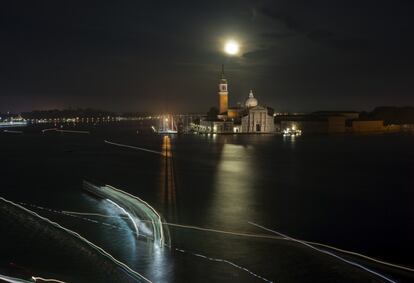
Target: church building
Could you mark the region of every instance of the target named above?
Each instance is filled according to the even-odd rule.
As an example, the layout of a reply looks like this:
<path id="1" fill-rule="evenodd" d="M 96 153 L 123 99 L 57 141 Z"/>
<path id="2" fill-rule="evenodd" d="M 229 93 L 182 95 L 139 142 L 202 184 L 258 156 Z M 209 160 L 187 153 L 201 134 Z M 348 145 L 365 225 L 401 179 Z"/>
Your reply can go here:
<path id="1" fill-rule="evenodd" d="M 245 102 L 245 109 L 242 113 L 241 122 L 241 133 L 270 133 L 275 132 L 275 127 L 273 114 L 273 110 L 269 108 L 263 106 L 259 106 L 257 100 L 254 96 L 251 89 L 249 95 Z"/>
<path id="2" fill-rule="evenodd" d="M 271 133 L 275 132 L 275 127 L 273 113 L 273 109 L 258 104 L 258 100 L 254 96 L 253 91 L 251 90 L 243 105 L 240 105 L 236 107 L 229 107 L 229 97 L 228 82 L 224 74 L 224 67 L 223 65 L 218 87 L 218 104 L 219 114 L 215 120 L 210 120 L 206 119 L 200 121 L 200 125 L 198 125 L 196 131 L 206 133 Z"/>

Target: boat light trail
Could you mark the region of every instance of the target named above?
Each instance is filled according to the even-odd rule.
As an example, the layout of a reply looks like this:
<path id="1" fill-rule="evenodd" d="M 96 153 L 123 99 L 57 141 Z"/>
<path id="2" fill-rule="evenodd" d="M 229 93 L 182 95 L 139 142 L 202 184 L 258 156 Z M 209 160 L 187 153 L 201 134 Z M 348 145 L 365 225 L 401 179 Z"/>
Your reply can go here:
<path id="1" fill-rule="evenodd" d="M 243 233 L 245 232 L 229 231 L 195 226 L 179 224 L 175 223 L 163 222 L 163 224 L 173 227 L 203 231 L 208 232 L 226 234 L 236 236 L 258 238 L 270 239 L 277 240 L 285 240 L 290 241 L 290 239 L 280 236 L 276 236 L 263 234 Z M 309 244 L 326 248 L 346 254 L 359 257 L 379 264 L 399 269 L 410 272 L 414 272 L 414 269 L 406 266 L 399 265 L 374 258 L 368 256 L 357 252 L 346 250 L 340 248 L 325 244 L 311 241 L 301 240 L 302 241 Z M 64 215 L 78 218 L 83 220 L 101 224 L 114 228 L 124 230 L 126 229 L 108 223 L 96 221 L 89 218 L 80 217 L 77 215 L 84 215 L 101 217 L 106 218 L 120 218 L 129 219 L 128 217 L 118 216 L 113 216 L 96 213 L 79 212 L 71 211 L 62 211 L 54 210 L 31 204 L 21 203 L 19 204 L 25 205 L 44 210 L 55 213 L 63 214 Z M 145 219 L 140 221 L 145 222 Z M 146 237 L 141 234 L 140 236 Z"/>
<path id="2" fill-rule="evenodd" d="M 44 133 L 50 131 L 56 131 L 59 129 L 55 128 L 47 128 L 49 129 L 44 129 L 40 132 Z"/>
<path id="3" fill-rule="evenodd" d="M 84 215 L 99 216 L 109 218 L 124 219 L 129 220 L 130 218 L 126 216 L 113 216 L 94 213 L 74 213 L 67 211 L 61 211 L 43 207 L 38 205 L 28 204 L 23 202 L 19 202 L 19 204 L 37 209 L 42 210 L 53 213 L 71 217 L 87 222 L 91 222 L 91 223 L 103 225 L 108 227 L 114 229 L 131 232 L 136 235 L 150 240 L 153 240 L 153 238 L 142 234 L 142 233 L 138 235 L 135 231 L 131 231 L 131 229 L 127 229 L 110 223 L 99 221 L 92 219 L 84 217 L 78 216 L 80 215 Z"/>
<path id="4" fill-rule="evenodd" d="M 94 244 L 82 236 L 78 233 L 64 227 L 57 223 L 52 221 L 47 218 L 40 215 L 35 212 L 28 209 L 20 205 L 6 199 L 0 196 L 0 200 L 1 200 L 9 204 L 19 208 L 32 215 L 48 223 L 56 228 L 60 229 L 66 232 L 85 243 L 119 267 L 129 275 L 133 278 L 139 281 L 142 280 L 152 283 L 151 281 L 139 273 L 135 271 L 125 264 L 115 258 L 107 252 L 100 247 Z"/>
<path id="5" fill-rule="evenodd" d="M 137 238 L 139 237 L 139 230 L 137 225 L 135 221 L 129 213 L 123 208 L 116 203 L 112 201 L 109 199 L 106 200 L 121 210 L 131 221 L 134 227 L 136 232 Z"/>
<path id="6" fill-rule="evenodd" d="M 22 279 L 12 277 L 0 274 L 0 280 L 2 280 L 9 283 L 32 283 L 31 281 L 27 281 Z"/>
<path id="7" fill-rule="evenodd" d="M 54 131 L 62 133 L 71 133 L 86 134 L 90 134 L 90 132 L 88 131 L 71 130 L 63 130 L 56 128 L 49 128 L 51 129 L 46 129 L 42 130 L 42 134 L 43 133 L 50 131 Z"/>
<path id="8" fill-rule="evenodd" d="M 38 282 L 40 279 L 40 281 L 49 282 L 64 283 L 67 283 L 65 282 L 60 280 L 54 279 L 50 279 L 39 277 L 32 276 L 32 279 L 36 282 Z"/>
<path id="9" fill-rule="evenodd" d="M 190 252 L 182 249 L 176 248 L 174 249 L 179 252 L 184 253 L 190 254 L 197 257 L 205 259 L 210 261 L 217 262 L 225 263 L 244 271 L 255 277 L 256 277 L 266 282 L 273 283 L 273 281 L 269 280 L 264 277 L 257 274 L 242 266 L 235 264 L 235 263 L 228 260 L 216 258 L 214 258 L 197 253 Z"/>
<path id="10" fill-rule="evenodd" d="M 106 140 L 104 140 L 105 143 L 121 147 L 123 147 L 137 150 L 146 151 L 144 152 L 149 152 L 161 155 L 163 155 L 163 153 L 158 151 L 148 149 L 134 146 L 123 144 L 113 142 Z"/>
<path id="11" fill-rule="evenodd" d="M 140 229 L 141 233 L 146 232 L 150 232 L 152 229 L 152 235 L 150 234 L 154 240 L 154 244 L 159 245 L 159 247 L 163 247 L 166 241 L 169 241 L 169 237 L 167 240 L 166 238 L 162 219 L 159 213 L 151 206 L 146 202 L 139 198 L 133 195 L 109 185 L 97 186 L 87 181 L 83 181 L 83 189 L 103 199 L 108 199 L 117 204 L 121 207 L 124 208 L 133 219 L 136 217 L 140 220 L 149 220 L 147 221 L 142 221 L 144 226 Z M 145 223 L 149 223 L 153 226 L 151 230 L 146 227 Z"/>
<path id="12" fill-rule="evenodd" d="M 265 227 L 255 223 L 249 221 L 248 223 L 252 225 L 267 231 L 281 236 L 285 238 L 303 245 L 321 253 L 331 256 L 339 260 L 361 269 L 379 277 L 389 282 L 393 283 L 397 283 L 398 282 L 382 274 L 375 271 L 355 262 L 346 259 L 331 252 L 321 249 L 318 248 L 310 244 L 300 240 L 293 238 L 289 236 L 276 231 Z"/>
<path id="13" fill-rule="evenodd" d="M 23 134 L 23 131 L 11 130 L 3 130 L 4 133 L 8 133 L 19 134 Z"/>
<path id="14" fill-rule="evenodd" d="M 233 262 L 225 259 L 214 258 L 204 255 L 177 248 L 173 248 L 179 252 L 188 254 L 211 261 L 225 263 L 244 271 L 255 277 L 267 282 L 273 282 L 269 280 L 248 269 Z M 118 216 L 111 216 L 95 213 L 85 213 L 65 211 L 60 211 L 47 208 L 31 204 L 21 203 L 21 204 L 34 207 L 43 210 L 47 211 L 77 218 L 83 220 L 87 221 L 91 221 L 98 224 L 107 224 L 98 221 L 94 221 L 90 219 L 82 217 L 76 215 L 87 215 L 104 217 L 119 218 Z M 249 235 L 247 234 L 242 234 L 223 231 L 212 229 L 203 228 L 192 226 L 182 225 L 163 222 L 164 225 L 168 225 L 187 228 L 213 232 L 222 232 L 227 234 L 240 235 Z M 274 236 L 263 236 L 266 238 L 277 238 Z M 119 208 L 119 206 L 112 201 L 108 200 L 110 202 Z M 166 242 L 164 245 L 171 248 Z M 113 224 L 109 226 L 114 226 Z M 141 234 L 140 236 L 145 236 Z M 117 226 L 114 227 L 118 228 Z"/>

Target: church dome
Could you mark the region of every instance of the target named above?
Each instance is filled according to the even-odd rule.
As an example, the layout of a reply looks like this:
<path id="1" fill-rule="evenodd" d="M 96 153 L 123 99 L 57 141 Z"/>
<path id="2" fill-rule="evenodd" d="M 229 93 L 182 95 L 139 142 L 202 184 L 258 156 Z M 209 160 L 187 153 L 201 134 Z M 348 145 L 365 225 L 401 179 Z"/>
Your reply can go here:
<path id="1" fill-rule="evenodd" d="M 249 108 L 254 107 L 258 105 L 258 101 L 257 100 L 254 96 L 252 91 L 251 89 L 248 97 L 245 102 L 245 107 Z"/>

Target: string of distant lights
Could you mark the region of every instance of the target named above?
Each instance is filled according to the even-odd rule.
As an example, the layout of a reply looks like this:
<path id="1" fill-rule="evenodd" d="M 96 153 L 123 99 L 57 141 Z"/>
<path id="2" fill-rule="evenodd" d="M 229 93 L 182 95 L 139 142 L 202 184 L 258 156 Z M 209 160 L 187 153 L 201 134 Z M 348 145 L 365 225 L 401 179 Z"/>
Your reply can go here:
<path id="1" fill-rule="evenodd" d="M 385 280 L 392 283 L 396 283 L 398 282 L 384 275 L 364 266 L 358 263 L 346 259 L 331 252 L 324 250 L 318 248 L 304 241 L 293 238 L 287 235 L 265 227 L 250 221 L 248 223 L 252 225 L 267 231 L 278 235 L 290 240 L 301 244 L 314 250 L 319 252 L 333 257 L 339 260 L 364 270 Z"/>
<path id="2" fill-rule="evenodd" d="M 9 204 L 21 209 L 35 217 L 40 219 L 59 229 L 64 231 L 75 237 L 92 248 L 118 266 L 130 276 L 138 281 L 143 280 L 151 283 L 151 281 L 139 273 L 135 271 L 125 264 L 116 259 L 111 255 L 107 252 L 98 246 L 94 244 L 82 236 L 78 233 L 64 227 L 59 224 L 48 219 L 20 205 L 6 199 L 0 196 L 0 200 L 1 200 Z"/>
<path id="3" fill-rule="evenodd" d="M 149 152 L 161 155 L 163 155 L 163 152 L 161 152 L 144 148 L 134 146 L 123 144 L 113 142 L 106 140 L 104 140 L 105 143 L 121 147 L 129 148 L 133 149 L 138 150 Z"/>

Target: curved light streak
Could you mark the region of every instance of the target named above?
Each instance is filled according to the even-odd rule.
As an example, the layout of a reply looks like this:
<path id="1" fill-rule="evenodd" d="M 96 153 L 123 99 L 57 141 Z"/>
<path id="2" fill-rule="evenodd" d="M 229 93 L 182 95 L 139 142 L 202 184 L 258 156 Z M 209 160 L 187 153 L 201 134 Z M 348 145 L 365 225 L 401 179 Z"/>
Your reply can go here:
<path id="1" fill-rule="evenodd" d="M 392 283 L 396 283 L 398 282 L 382 274 L 375 271 L 355 262 L 346 259 L 331 252 L 317 248 L 310 244 L 300 240 L 293 238 L 289 236 L 276 231 L 265 227 L 250 221 L 248 223 L 254 226 L 258 227 L 267 231 L 281 236 L 292 241 L 299 243 L 314 250 L 319 252 L 333 257 L 339 260 L 364 270 L 385 280 Z"/>
<path id="2" fill-rule="evenodd" d="M 146 213 L 149 217 L 153 223 L 154 236 L 153 234 L 153 236 L 155 241 L 157 241 L 157 235 L 159 238 L 159 247 L 163 247 L 165 243 L 165 240 L 163 228 L 162 222 L 163 223 L 162 219 L 159 213 L 150 205 L 149 204 L 138 197 L 121 190 L 118 189 L 109 185 L 104 186 L 122 194 L 129 196 L 129 197 L 138 201 L 139 209 L 145 211 L 145 208 L 149 208 L 149 209 L 156 217 L 156 219 L 157 223 L 154 222 L 153 218 L 150 214 Z M 140 203 L 144 204 L 144 207 L 143 207 L 139 205 Z"/>
<path id="3" fill-rule="evenodd" d="M 109 185 L 99 186 L 93 184 L 87 181 L 83 181 L 83 189 L 101 198 L 108 199 L 116 203 L 121 207 L 125 209 L 130 215 L 139 219 L 146 220 L 151 220 L 149 221 L 152 225 L 152 229 L 153 233 L 152 236 L 154 240 L 154 244 L 159 245 L 159 247 L 163 247 L 166 239 L 164 235 L 163 222 L 161 217 L 159 213 L 151 206 L 146 202 L 139 198 L 133 195 Z M 140 232 L 145 232 L 147 227 L 144 224 Z"/>
<path id="4" fill-rule="evenodd" d="M 143 280 L 152 283 L 151 281 L 139 273 L 135 271 L 125 264 L 115 258 L 107 252 L 100 247 L 94 244 L 82 236 L 78 233 L 64 227 L 59 224 L 48 219 L 20 205 L 6 199 L 0 196 L 0 200 L 1 200 L 9 204 L 19 208 L 32 215 L 50 224 L 56 228 L 60 229 L 66 232 L 82 241 L 91 247 L 99 253 L 104 256 L 125 271 L 134 278 L 138 280 Z"/>
<path id="5" fill-rule="evenodd" d="M 127 216 L 133 224 L 134 228 L 136 232 L 137 238 L 139 238 L 139 230 L 137 225 L 135 221 L 129 213 L 123 208 L 116 203 L 109 199 L 106 200 L 118 208 L 126 215 L 127 215 Z"/>

